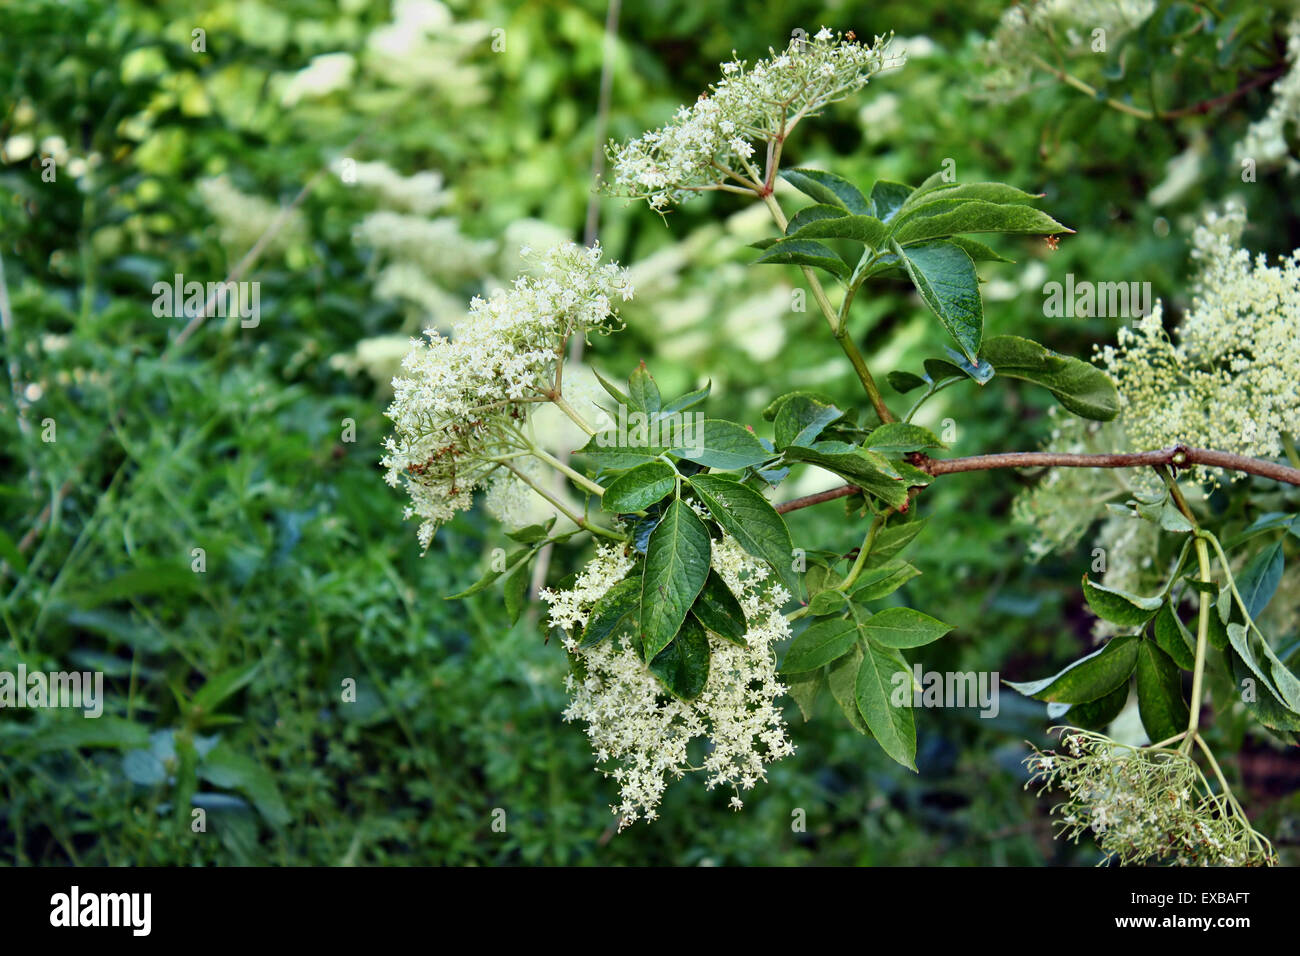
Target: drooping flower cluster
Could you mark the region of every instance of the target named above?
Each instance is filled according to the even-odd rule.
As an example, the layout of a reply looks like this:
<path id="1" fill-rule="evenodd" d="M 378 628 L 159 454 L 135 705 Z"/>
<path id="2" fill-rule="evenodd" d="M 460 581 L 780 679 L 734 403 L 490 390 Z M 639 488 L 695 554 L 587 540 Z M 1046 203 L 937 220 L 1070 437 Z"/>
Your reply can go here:
<path id="1" fill-rule="evenodd" d="M 633 291 L 625 272 L 614 263 L 602 263 L 599 245 L 586 249 L 569 242 L 541 255 L 535 273 L 517 278 L 512 288 L 486 299 L 474 298 L 468 316 L 454 326 L 450 339 L 428 329 L 428 341 L 415 340 L 402 365 L 403 374 L 393 380 L 394 399 L 387 413 L 396 430 L 385 442 L 385 480 L 395 488 L 404 481 L 412 499 L 405 516 L 422 518 L 418 539 L 427 548 L 438 525 L 472 506 L 474 490 L 502 463 L 502 456 L 521 449 L 521 429 L 533 405 L 553 389 L 556 365 L 570 336 L 612 331 L 617 313 L 616 299 L 629 300 Z"/>
<path id="2" fill-rule="evenodd" d="M 221 244 L 232 259 L 242 256 L 269 232 L 267 249 L 283 250 L 307 240 L 306 222 L 297 209 L 286 214 L 278 205 L 261 197 L 243 192 L 235 186 L 227 176 L 221 175 L 199 181 L 198 188 L 202 201 L 217 223 Z M 272 229 L 283 215 L 283 221 L 278 228 Z"/>
<path id="3" fill-rule="evenodd" d="M 1288 127 L 1294 132 L 1300 132 L 1300 19 L 1294 19 L 1288 26 L 1287 60 L 1290 65 L 1289 71 L 1272 86 L 1273 101 L 1264 117 L 1251 125 L 1236 150 L 1238 159 L 1252 159 L 1261 164 L 1272 164 L 1286 159 L 1288 171 L 1293 174 L 1300 170 L 1300 162 L 1290 156 L 1287 140 Z"/>
<path id="4" fill-rule="evenodd" d="M 1176 345 L 1162 328 L 1160 308 L 1133 330 L 1120 328 L 1117 347 L 1101 349 L 1101 359 L 1115 380 L 1123 401 L 1119 422 L 1137 450 L 1166 447 L 1177 442 L 1254 457 L 1275 458 L 1284 454 L 1283 434 L 1300 435 L 1300 339 L 1300 249 L 1271 267 L 1263 254 L 1254 259 L 1235 245 L 1245 221 L 1241 207 L 1230 207 L 1223 216 L 1212 215 L 1195 232 L 1193 258 L 1201 264 L 1192 305 L 1176 331 Z M 1225 476 L 1202 469 L 1200 477 L 1212 481 Z"/>
<path id="5" fill-rule="evenodd" d="M 1041 784 L 1039 791 L 1060 790 L 1066 799 L 1052 808 L 1060 833 L 1075 842 L 1089 830 L 1107 856 L 1126 864 L 1169 862 L 1178 865 L 1270 865 L 1275 861 L 1270 843 L 1251 827 L 1235 802 L 1213 791 L 1201 770 L 1189 756 L 1173 750 L 1129 747 L 1100 734 L 1073 728 L 1055 728 L 1062 732 L 1059 750 L 1034 752 L 1025 762 L 1033 774 L 1027 785 Z"/>
<path id="6" fill-rule="evenodd" d="M 680 107 L 670 124 L 624 144 L 611 143 L 608 150 L 614 173 L 614 191 L 648 201 L 656 210 L 687 200 L 700 190 L 714 187 L 727 177 L 722 168 L 740 171 L 760 146 L 764 147 L 785 135 L 798 121 L 859 90 L 880 70 L 902 64 L 902 57 L 890 54 L 887 39 L 879 37 L 869 46 L 845 39 L 823 27 L 812 39 L 798 34 L 781 54 L 769 49 L 770 57 L 749 66 L 738 59 L 720 65 L 725 76 L 693 105 Z"/>
<path id="7" fill-rule="evenodd" d="M 569 676 L 565 682 L 572 699 L 564 719 L 585 721 L 599 771 L 619 781 L 622 802 L 612 808 L 623 827 L 642 817 L 652 821 L 668 783 L 694 770 L 704 773 L 707 787 L 728 786 L 735 790 L 730 804 L 737 809 L 744 806 L 739 794 L 765 778 L 765 765 L 793 752 L 777 698 L 786 691 L 777 678 L 774 645 L 791 633 L 781 609 L 790 596 L 780 585 L 769 580 L 769 570 L 728 537 L 714 543 L 712 565 L 740 601 L 748 623 L 744 648 L 710 635 L 711 662 L 706 685 L 696 700 L 673 699 L 640 659 L 626 635 L 613 637 L 592 648 L 578 648 L 578 637 L 593 603 L 628 573 L 634 563 L 618 545 L 600 548 L 569 591 L 542 593 L 551 606 L 550 623 L 566 632 L 565 646 L 577 659 L 586 677 Z"/>

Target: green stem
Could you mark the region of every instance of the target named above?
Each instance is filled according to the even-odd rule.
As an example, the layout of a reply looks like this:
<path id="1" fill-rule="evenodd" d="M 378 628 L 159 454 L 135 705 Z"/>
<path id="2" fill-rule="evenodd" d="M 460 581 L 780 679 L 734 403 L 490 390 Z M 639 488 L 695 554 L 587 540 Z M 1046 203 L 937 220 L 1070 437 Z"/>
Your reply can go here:
<path id="1" fill-rule="evenodd" d="M 560 394 L 555 394 L 549 398 L 554 404 L 580 428 L 589 436 L 594 436 L 596 431 Z"/>
<path id="2" fill-rule="evenodd" d="M 856 582 L 865 566 L 868 557 L 874 544 L 874 540 L 885 519 L 887 512 L 883 512 L 876 515 L 869 527 L 854 563 L 844 581 L 836 589 L 846 593 Z"/>
<path id="3" fill-rule="evenodd" d="M 592 533 L 616 540 L 622 541 L 626 539 L 617 533 L 594 524 L 569 509 L 561 500 L 539 485 L 508 461 L 500 463 L 551 504 L 561 513 L 577 526 Z"/>
<path id="4" fill-rule="evenodd" d="M 530 444 L 531 453 L 563 474 L 575 483 L 599 497 L 603 497 L 605 488 L 583 475 L 535 444 Z"/>
<path id="5" fill-rule="evenodd" d="M 810 267 L 800 266 L 802 271 L 822 312 L 830 326 L 833 336 L 851 363 L 863 387 L 882 422 L 892 422 L 898 420 L 886 405 L 867 364 L 848 332 L 846 309 L 837 311 L 830 302 L 819 280 Z M 762 197 L 783 234 L 789 222 L 771 193 Z"/>

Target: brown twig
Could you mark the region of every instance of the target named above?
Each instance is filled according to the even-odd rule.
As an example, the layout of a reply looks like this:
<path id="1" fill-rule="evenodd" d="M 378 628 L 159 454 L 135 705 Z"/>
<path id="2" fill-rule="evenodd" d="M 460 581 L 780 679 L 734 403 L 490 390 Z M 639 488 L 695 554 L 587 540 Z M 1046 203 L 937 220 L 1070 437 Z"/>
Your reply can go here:
<path id="1" fill-rule="evenodd" d="M 1076 454 L 1045 452 L 1022 452 L 982 455 L 951 459 L 935 459 L 919 455 L 915 462 L 920 469 L 933 476 L 965 472 L 1012 468 L 1055 467 L 1118 468 L 1168 466 L 1178 469 L 1198 465 L 1248 473 L 1300 487 L 1300 469 L 1235 454 L 1180 445 L 1175 445 L 1165 449 L 1147 452 L 1100 454 Z M 854 485 L 846 485 L 793 500 L 776 506 L 776 510 L 782 514 L 852 494 L 858 490 Z"/>

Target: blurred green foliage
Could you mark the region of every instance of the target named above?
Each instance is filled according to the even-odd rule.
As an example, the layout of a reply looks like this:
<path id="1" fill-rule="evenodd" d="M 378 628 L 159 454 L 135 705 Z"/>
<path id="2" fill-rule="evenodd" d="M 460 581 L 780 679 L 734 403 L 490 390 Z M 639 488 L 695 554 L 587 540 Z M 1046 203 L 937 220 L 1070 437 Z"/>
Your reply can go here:
<path id="1" fill-rule="evenodd" d="M 691 784 L 670 788 L 657 823 L 612 835 L 612 787 L 593 772 L 581 728 L 561 723 L 563 655 L 544 643 L 536 607 L 512 628 L 491 592 L 457 604 L 440 598 L 472 581 L 501 534 L 476 513 L 443 530 L 424 558 L 376 466 L 386 401 L 383 386 L 337 362 L 369 338 L 417 331 L 407 310 L 374 294 L 376 257 L 352 232 L 373 203 L 326 174 L 299 205 L 300 226 L 244 276 L 261 282 L 262 323 L 255 330 L 213 318 L 180 348 L 167 349 L 185 321 L 153 316 L 151 285 L 176 273 L 215 282 L 239 261 L 197 183 L 223 174 L 242 192 L 282 205 L 340 155 L 446 176 L 452 215 L 467 239 L 498 242 L 511 223 L 534 218 L 580 238 L 588 201 L 605 13 L 600 3 L 452 2 L 448 14 L 462 28 L 419 83 L 360 55 L 392 15 L 387 3 L 356 0 L 177 2 L 32 0 L 0 9 L 0 139 L 57 137 L 87 167 L 43 182 L 40 148 L 0 166 L 0 244 L 14 324 L 3 342 L 21 409 L 6 386 L 0 423 L 1 669 L 104 671 L 106 717 L 7 712 L 0 722 L 0 861 L 22 864 L 358 863 L 1021 864 L 1095 861 L 1095 850 L 1054 844 L 1045 812 L 1023 788 L 1023 740 L 1046 726 L 1041 706 L 1004 693 L 999 718 L 922 713 L 917 776 L 906 774 L 829 712 L 807 725 L 789 708 L 798 750 L 732 815 L 724 796 Z M 803 26 L 926 37 L 909 64 L 802 129 L 787 162 L 829 165 L 850 179 L 919 182 L 951 158 L 962 180 L 997 179 L 1047 194 L 1042 207 L 1078 231 L 1056 251 L 1027 240 L 1005 250 L 1019 262 L 985 270 L 987 334 L 1021 333 L 1074 356 L 1114 337 L 1115 319 L 1044 320 L 1038 288 L 1049 279 L 1150 280 L 1173 318 L 1184 305 L 1188 228 L 1205 206 L 1236 194 L 1249 207 L 1251 248 L 1276 254 L 1300 244 L 1283 170 L 1243 185 L 1231 148 L 1268 103 L 1267 87 L 1247 91 L 1207 114 L 1149 123 L 1039 74 L 1023 97 L 984 97 L 979 37 L 993 31 L 1003 4 L 697 3 L 673 1 L 623 11 L 608 133 L 620 139 L 661 123 L 708 84 L 732 50 L 753 60 Z M 663 220 L 643 207 L 601 199 L 601 239 L 615 259 L 646 269 L 624 333 L 596 343 L 589 360 L 616 377 L 644 358 L 669 393 L 712 379 L 716 413 L 752 422 L 772 395 L 803 385 L 855 403 L 855 379 L 814 312 L 789 312 L 794 270 L 749 270 L 746 243 L 770 231 L 732 196 L 706 197 Z M 931 545 L 913 552 L 923 576 L 907 587 L 959 630 L 919 656 L 931 670 L 996 670 L 1016 680 L 1048 672 L 1090 644 L 1078 583 L 1087 549 L 1032 565 L 1007 509 L 1024 478 L 994 471 L 938 483 L 922 500 Z M 1234 91 L 1239 76 L 1281 61 L 1281 26 L 1269 5 L 1238 27 L 1251 37 L 1225 62 L 1203 62 L 1187 4 L 1169 3 L 1101 69 L 1109 97 L 1173 108 Z M 955 424 L 954 454 L 1032 448 L 1048 435 L 1047 395 L 1002 382 L 935 399 L 924 425 Z M 873 365 L 919 369 L 929 317 L 903 284 L 856 306 L 853 332 Z M 341 90 L 286 107 L 283 83 L 317 55 L 358 53 L 358 78 Z M 796 543 L 847 552 L 860 536 L 836 503 L 790 516 Z M 1294 851 L 1296 797 L 1262 796 L 1260 824 L 1285 854 Z M 504 279 L 500 261 L 445 284 L 462 301 Z M 1191 151 L 1192 178 L 1154 203 L 1152 192 Z M 579 568 L 587 554 L 580 546 L 555 555 L 556 574 Z M 737 338 L 762 324 L 765 347 L 737 350 Z M 190 807 L 208 810 L 207 833 L 191 833 Z M 356 680 L 357 703 L 339 704 L 344 680 Z M 506 832 L 492 831 L 493 809 L 506 810 Z M 806 833 L 791 829 L 795 809 L 806 811 Z"/>

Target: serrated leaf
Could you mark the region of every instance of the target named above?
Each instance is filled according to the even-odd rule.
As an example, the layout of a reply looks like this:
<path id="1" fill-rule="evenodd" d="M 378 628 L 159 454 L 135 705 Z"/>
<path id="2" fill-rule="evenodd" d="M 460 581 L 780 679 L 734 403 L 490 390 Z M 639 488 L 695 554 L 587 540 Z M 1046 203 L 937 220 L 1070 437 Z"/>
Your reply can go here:
<path id="1" fill-rule="evenodd" d="M 864 653 L 855 681 L 855 695 L 859 710 L 873 735 L 887 754 L 897 762 L 914 771 L 916 744 L 914 719 L 911 706 L 896 706 L 894 702 L 895 690 L 903 684 L 894 676 L 901 672 L 906 678 L 906 686 L 910 690 L 912 677 L 905 662 L 897 651 L 870 644 Z"/>
<path id="2" fill-rule="evenodd" d="M 1107 726 L 1120 714 L 1128 700 L 1130 686 L 1127 680 L 1118 685 L 1113 691 L 1095 700 L 1080 704 L 1066 705 L 1049 704 L 1049 717 L 1055 721 L 1065 720 L 1072 725 L 1087 729 L 1100 730 Z M 1152 738 L 1158 740 L 1164 738 Z"/>
<path id="3" fill-rule="evenodd" d="M 864 444 L 866 448 L 888 455 L 898 455 L 933 448 L 941 449 L 946 447 L 931 431 L 920 426 L 902 422 L 894 422 L 881 425 L 870 433 Z"/>
<path id="4" fill-rule="evenodd" d="M 896 182 L 881 180 L 874 184 L 871 191 L 871 199 L 872 209 L 868 212 L 886 224 L 892 221 L 913 191 L 910 187 Z"/>
<path id="5" fill-rule="evenodd" d="M 653 658 L 649 665 L 651 671 L 676 698 L 690 700 L 698 696 L 706 686 L 710 664 L 710 649 L 707 635 L 703 627 L 692 617 L 687 617 L 680 630 L 669 644 Z"/>
<path id="6" fill-rule="evenodd" d="M 833 405 L 825 404 L 809 397 L 796 395 L 781 405 L 774 422 L 774 444 L 778 449 L 793 445 L 811 445 L 825 427 L 843 417 L 843 412 Z"/>
<path id="7" fill-rule="evenodd" d="M 873 213 L 871 204 L 856 186 L 841 177 L 823 171 L 803 168 L 782 169 L 780 175 L 795 188 L 807 195 L 817 203 L 840 207 L 854 214 L 869 215 Z"/>
<path id="8" fill-rule="evenodd" d="M 597 468 L 614 471 L 632 468 L 658 460 L 668 449 L 664 447 L 619 444 L 625 436 L 619 431 L 613 429 L 596 433 L 577 453 L 587 457 Z"/>
<path id="9" fill-rule="evenodd" d="M 966 252 L 974 262 L 988 261 L 1004 263 L 1014 263 L 1014 260 L 1000 254 L 984 243 L 962 236 L 950 236 L 945 241 L 954 245 Z"/>
<path id="10" fill-rule="evenodd" d="M 764 462 L 774 456 L 749 429 L 737 423 L 721 419 L 706 419 L 701 422 L 689 422 L 675 431 L 672 438 L 674 444 L 671 453 L 704 466 L 721 470 L 735 470 Z"/>
<path id="11" fill-rule="evenodd" d="M 711 543 L 706 527 L 689 505 L 680 500 L 673 500 L 649 538 L 643 574 L 639 616 L 643 653 L 646 660 L 652 660 L 673 638 L 681 628 L 691 606 L 702 589 L 710 568 Z"/>
<path id="12" fill-rule="evenodd" d="M 872 545 L 868 560 L 868 567 L 875 567 L 888 560 L 905 549 L 927 524 L 928 518 L 897 524 L 887 525 L 878 532 Z"/>
<path id="13" fill-rule="evenodd" d="M 1085 574 L 1082 580 L 1084 596 L 1091 609 L 1101 618 L 1124 627 L 1140 627 L 1152 618 L 1159 610 L 1163 602 L 1163 597 L 1141 597 L 1121 590 L 1090 582 Z"/>
<path id="14" fill-rule="evenodd" d="M 816 700 L 821 690 L 828 683 L 824 670 L 816 670 L 801 674 L 784 676 L 782 680 L 786 687 L 788 693 L 795 702 L 805 722 L 812 719 Z"/>
<path id="15" fill-rule="evenodd" d="M 786 674 L 796 674 L 818 669 L 846 654 L 857 643 L 857 627 L 853 620 L 846 618 L 830 618 L 816 621 L 794 639 L 787 651 L 781 665 L 781 673 Z"/>
<path id="16" fill-rule="evenodd" d="M 820 268 L 841 279 L 846 279 L 850 273 L 848 265 L 828 247 L 818 242 L 807 239 L 784 239 L 772 244 L 755 262 L 755 263 L 790 264 Z"/>
<path id="17" fill-rule="evenodd" d="M 691 614 L 709 630 L 730 642 L 742 646 L 746 646 L 745 635 L 748 628 L 743 608 L 719 574 L 711 569 L 704 586 L 691 608 Z"/>
<path id="18" fill-rule="evenodd" d="M 658 388 L 643 361 L 629 378 L 628 405 L 631 410 L 652 414 L 659 412 L 662 406 L 661 396 Z"/>
<path id="19" fill-rule="evenodd" d="M 1151 741 L 1158 742 L 1171 738 L 1187 728 L 1189 716 L 1188 706 L 1183 700 L 1181 678 L 1178 665 L 1151 640 L 1142 640 L 1139 647 L 1136 668 L 1136 681 L 1140 719 Z"/>
<path id="20" fill-rule="evenodd" d="M 925 206 L 919 207 L 896 224 L 892 238 L 901 245 L 969 233 L 990 233 L 1051 235 L 1074 232 L 1040 210 L 1026 205 L 1006 205 L 978 200 L 972 200 L 929 215 L 925 214 Z"/>
<path id="21" fill-rule="evenodd" d="M 1038 681 L 1026 682 L 1005 682 L 1011 687 L 1023 695 L 1050 702 L 1077 704 L 1094 700 L 1109 693 L 1122 683 L 1126 682 L 1136 666 L 1139 637 L 1121 636 L 1112 639 L 1100 649 L 1077 660 L 1053 676 Z"/>
<path id="22" fill-rule="evenodd" d="M 857 677 L 863 658 L 863 649 L 856 642 L 850 651 L 825 669 L 826 682 L 839 708 L 852 727 L 863 735 L 870 735 L 870 730 L 858 706 L 856 690 Z"/>
<path id="23" fill-rule="evenodd" d="M 557 517 L 553 516 L 542 524 L 530 525 L 516 530 L 507 532 L 507 536 L 518 543 L 527 544 L 533 544 L 544 541 L 549 537 L 550 532 L 556 521 Z"/>
<path id="24" fill-rule="evenodd" d="M 1058 354 L 1031 340 L 1015 336 L 994 336 L 986 341 L 981 350 L 981 358 L 993 366 L 998 374 L 1032 382 L 1046 388 L 1067 409 L 1083 417 L 1100 421 L 1111 421 L 1119 412 L 1119 397 L 1113 382 L 1106 373 L 1087 362 Z"/>
<path id="25" fill-rule="evenodd" d="M 921 573 L 907 562 L 897 562 L 866 569 L 860 575 L 852 593 L 853 602 L 861 604 L 880 599 L 894 592 L 905 583 Z"/>
<path id="26" fill-rule="evenodd" d="M 792 568 L 793 546 L 788 529 L 782 517 L 762 495 L 747 486 L 717 476 L 704 474 L 689 478 L 691 486 L 701 498 L 714 520 L 748 552 L 768 563 L 792 593 L 797 593 L 798 579 Z"/>
<path id="27" fill-rule="evenodd" d="M 808 447 L 793 445 L 787 448 L 784 453 L 787 460 L 807 462 L 828 470 L 883 500 L 892 507 L 899 507 L 907 501 L 907 484 L 899 478 L 891 477 L 883 468 L 897 471 L 880 456 L 845 442 L 819 441 Z"/>
<path id="28" fill-rule="evenodd" d="M 589 612 L 579 645 L 584 648 L 597 645 L 615 633 L 621 627 L 630 623 L 634 628 L 640 605 L 642 580 L 640 575 L 632 575 L 618 582 L 594 602 Z"/>
<path id="29" fill-rule="evenodd" d="M 503 583 L 503 597 L 505 610 L 512 625 L 517 622 L 523 609 L 527 603 L 527 592 L 531 577 L 527 564 L 522 564 L 506 577 Z"/>
<path id="30" fill-rule="evenodd" d="M 1155 617 L 1153 628 L 1157 644 L 1182 668 L 1189 671 L 1194 669 L 1194 639 L 1184 626 L 1170 603 L 1165 603 Z"/>
<path id="31" fill-rule="evenodd" d="M 970 256 L 963 250 L 949 243 L 928 243 L 905 248 L 894 242 L 893 247 L 919 294 L 948 331 L 964 355 L 977 364 L 983 329 L 983 313 L 976 272 Z"/>
<path id="32" fill-rule="evenodd" d="M 797 218 L 789 223 L 787 237 L 801 239 L 840 239 L 863 243 L 876 250 L 885 240 L 888 229 L 879 219 L 868 215 L 845 215 L 843 210 L 837 210 L 838 216 L 824 216 L 821 211 L 835 207 L 817 206 L 812 208 L 820 211 L 804 221 L 796 223 Z"/>
<path id="33" fill-rule="evenodd" d="M 861 632 L 866 639 L 882 646 L 900 649 L 922 646 L 939 639 L 952 630 L 952 626 L 911 608 L 896 607 L 883 610 L 873 615 L 862 624 Z"/>
<path id="34" fill-rule="evenodd" d="M 624 473 L 608 486 L 601 500 L 601 509 L 609 513 L 622 514 L 641 511 L 672 493 L 676 484 L 676 471 L 665 462 L 657 461 L 639 465 Z"/>
<path id="35" fill-rule="evenodd" d="M 1252 620 L 1258 620 L 1276 592 L 1281 581 L 1284 568 L 1284 557 L 1281 541 L 1276 541 L 1266 547 L 1251 558 L 1236 580 L 1237 589 Z"/>

